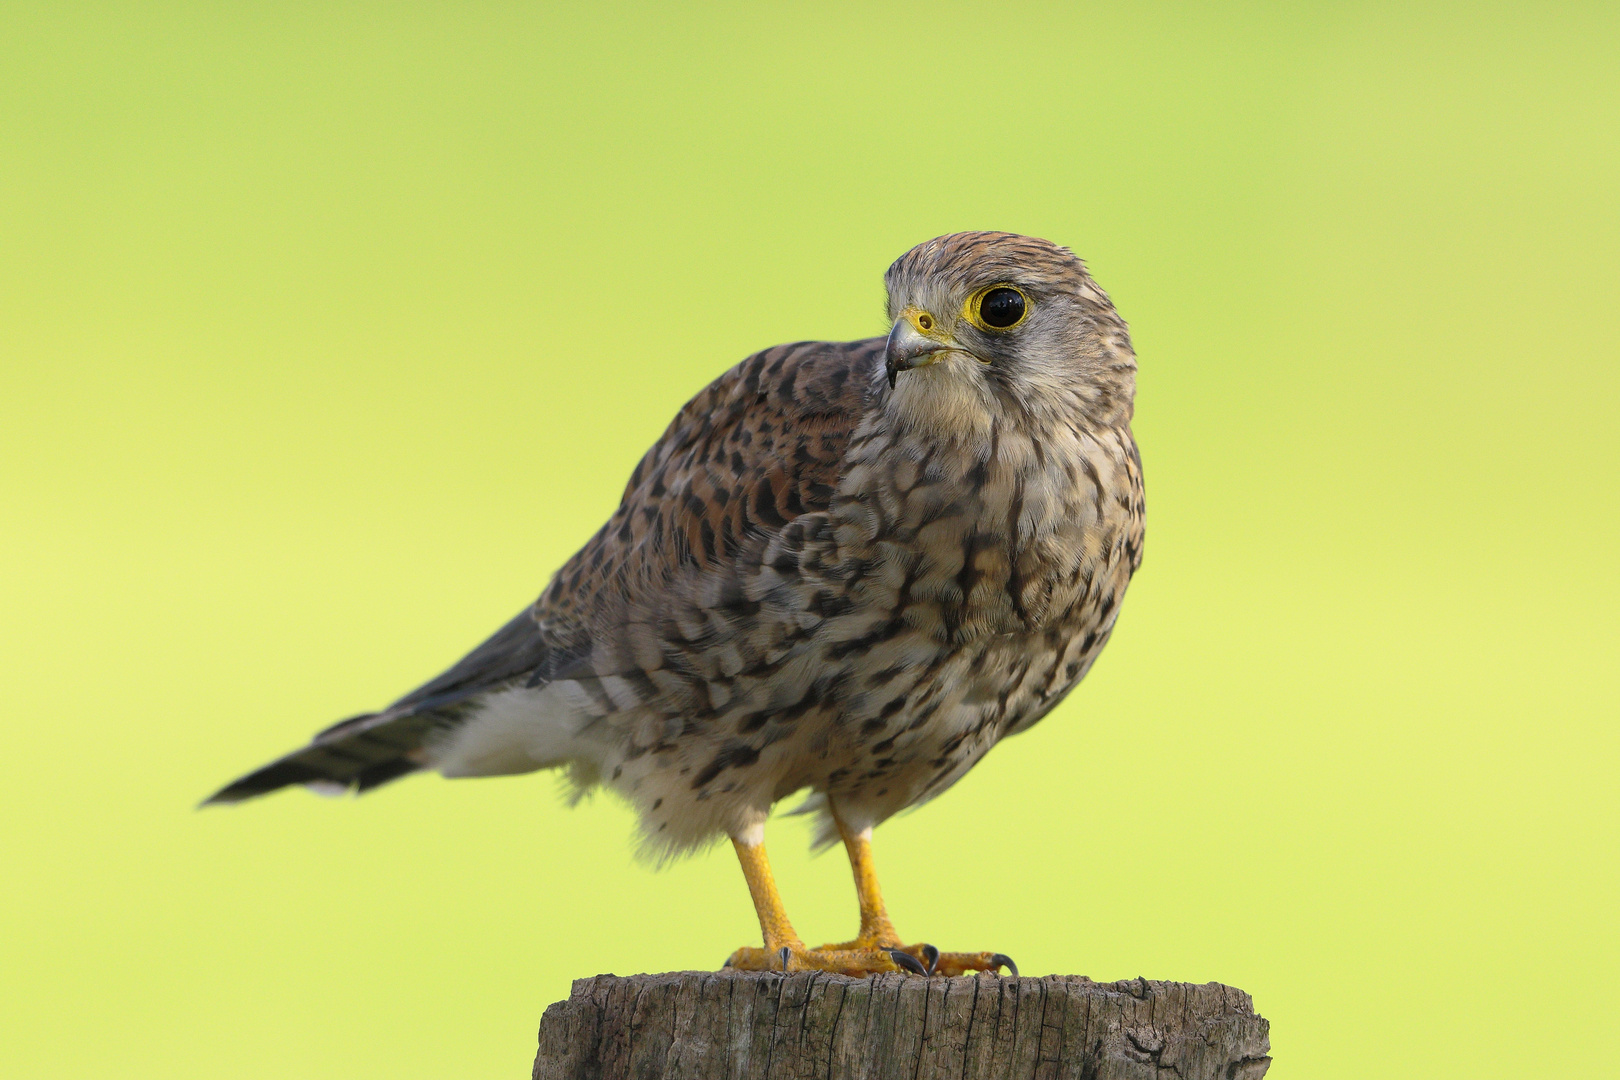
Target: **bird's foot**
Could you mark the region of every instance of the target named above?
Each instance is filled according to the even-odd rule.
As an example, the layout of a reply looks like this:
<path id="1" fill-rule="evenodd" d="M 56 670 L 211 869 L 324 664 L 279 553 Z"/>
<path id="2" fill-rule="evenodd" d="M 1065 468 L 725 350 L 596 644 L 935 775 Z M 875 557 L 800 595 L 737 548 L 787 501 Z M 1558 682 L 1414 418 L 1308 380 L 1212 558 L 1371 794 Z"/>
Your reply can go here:
<path id="1" fill-rule="evenodd" d="M 920 943 L 887 949 L 898 967 L 916 974 L 926 975 L 959 976 L 971 971 L 999 972 L 1000 968 L 1006 968 L 1011 977 L 1017 978 L 1019 974 L 1016 964 L 1006 954 L 987 952 L 960 952 L 942 953 L 931 944 Z"/>
<path id="2" fill-rule="evenodd" d="M 727 960 L 725 966 L 739 970 L 784 972 L 814 970 L 857 976 L 894 972 L 900 969 L 887 951 L 875 946 L 862 948 L 825 948 L 813 949 L 798 945 L 772 949 L 745 947 L 738 949 Z"/>
<path id="3" fill-rule="evenodd" d="M 906 946 L 886 946 L 877 942 L 855 941 L 812 948 L 785 946 L 774 950 L 748 947 L 737 949 L 724 966 L 741 970 L 780 972 L 814 970 L 857 976 L 903 971 L 925 976 L 935 975 L 956 976 L 971 971 L 997 971 L 1005 966 L 1014 978 L 1018 975 L 1017 967 L 1009 957 L 999 953 L 942 953 L 933 946 L 925 943 Z"/>

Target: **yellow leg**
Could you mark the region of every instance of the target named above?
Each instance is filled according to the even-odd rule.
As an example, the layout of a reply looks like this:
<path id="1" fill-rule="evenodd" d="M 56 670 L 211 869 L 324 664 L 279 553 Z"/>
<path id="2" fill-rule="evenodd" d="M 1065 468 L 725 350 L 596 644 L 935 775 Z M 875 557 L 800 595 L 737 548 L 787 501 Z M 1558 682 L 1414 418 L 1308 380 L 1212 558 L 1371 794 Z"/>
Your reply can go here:
<path id="1" fill-rule="evenodd" d="M 995 953 L 940 953 L 925 943 L 902 947 L 884 906 L 871 853 L 871 829 L 852 831 L 835 815 L 834 819 L 849 856 L 860 910 L 860 928 L 856 940 L 807 950 L 789 922 L 764 849 L 762 827 L 732 838 L 759 919 L 765 948 L 742 947 L 732 954 L 726 966 L 746 970 L 819 970 L 861 975 L 901 970 L 893 954 L 901 951 L 912 959 L 903 966 L 913 971 L 955 976 L 971 970 L 994 970 L 1004 965 L 1018 974 L 1008 957 Z"/>
<path id="2" fill-rule="evenodd" d="M 803 951 L 803 945 L 790 923 L 774 880 L 762 839 L 750 844 L 744 839 L 732 838 L 759 919 L 766 951 L 774 953 L 783 947 Z"/>
<path id="3" fill-rule="evenodd" d="M 835 951 L 806 949 L 791 925 L 775 883 L 764 848 L 761 829 L 732 839 L 759 918 L 765 948 L 744 947 L 733 953 L 726 966 L 746 970 L 822 970 L 858 975 L 899 970 L 890 956 L 881 949 L 871 947 Z"/>
<path id="4" fill-rule="evenodd" d="M 860 911 L 860 927 L 855 941 L 823 948 L 848 949 L 879 947 L 886 948 L 899 947 L 900 939 L 887 915 L 872 856 L 870 827 L 854 832 L 835 813 L 834 820 L 849 857 Z"/>
<path id="5" fill-rule="evenodd" d="M 856 940 L 844 944 L 823 946 L 820 951 L 859 951 L 876 949 L 888 953 L 903 952 L 918 961 L 917 970 L 928 969 L 930 974 L 959 975 L 971 970 L 994 970 L 1005 965 L 1016 975 L 1016 967 L 1005 955 L 994 953 L 941 953 L 924 943 L 903 946 L 886 912 L 871 852 L 871 827 L 853 831 L 833 810 L 833 818 L 849 857 L 860 911 L 860 928 Z"/>

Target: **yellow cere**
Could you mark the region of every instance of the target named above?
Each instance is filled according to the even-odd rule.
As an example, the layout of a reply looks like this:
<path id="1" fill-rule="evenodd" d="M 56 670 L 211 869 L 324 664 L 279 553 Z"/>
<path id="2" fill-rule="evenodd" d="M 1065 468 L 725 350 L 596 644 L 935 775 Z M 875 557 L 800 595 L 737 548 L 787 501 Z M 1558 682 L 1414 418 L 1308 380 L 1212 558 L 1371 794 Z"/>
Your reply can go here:
<path id="1" fill-rule="evenodd" d="M 935 338 L 943 338 L 943 332 L 939 330 L 935 319 L 929 312 L 914 306 L 908 306 L 901 313 L 901 318 L 909 321 L 916 330 L 923 335 Z"/>

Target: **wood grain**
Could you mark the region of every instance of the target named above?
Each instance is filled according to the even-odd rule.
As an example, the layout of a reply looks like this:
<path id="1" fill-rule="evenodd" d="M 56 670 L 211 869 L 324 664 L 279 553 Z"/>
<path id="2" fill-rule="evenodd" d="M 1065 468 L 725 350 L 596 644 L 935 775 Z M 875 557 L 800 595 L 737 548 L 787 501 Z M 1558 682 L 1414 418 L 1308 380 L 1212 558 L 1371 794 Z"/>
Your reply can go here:
<path id="1" fill-rule="evenodd" d="M 542 1023 L 533 1080 L 623 1080 L 653 1078 L 749 1080 L 911 1077 L 917 1080 L 1017 1078 L 1096 1080 L 1259 1080 L 1269 1067 L 1269 1022 L 1255 1013 L 1248 993 L 1216 983 L 1198 985 L 1142 979 L 1100 984 L 1076 975 L 1013 979 L 987 975 L 951 978 L 886 975 L 862 979 L 816 972 L 780 974 L 720 971 L 577 979 L 570 997 L 547 1008 Z"/>

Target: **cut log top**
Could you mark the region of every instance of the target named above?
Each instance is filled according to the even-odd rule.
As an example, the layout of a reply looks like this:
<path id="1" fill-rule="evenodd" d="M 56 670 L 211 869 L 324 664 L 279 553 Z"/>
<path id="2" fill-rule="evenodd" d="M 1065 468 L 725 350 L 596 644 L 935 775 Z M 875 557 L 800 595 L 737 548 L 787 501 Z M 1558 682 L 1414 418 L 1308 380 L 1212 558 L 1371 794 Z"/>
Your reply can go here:
<path id="1" fill-rule="evenodd" d="M 612 976 L 576 980 L 570 997 L 547 1008 L 541 1024 L 534 1080 L 609 1080 L 680 1077 L 689 1080 L 744 1080 L 868 1078 L 1083 1078 L 1087 1080 L 1258 1080 L 1269 1068 L 1269 1022 L 1255 1013 L 1249 994 L 1227 986 L 1136 980 L 1100 984 L 1080 976 L 925 978 L 898 974 L 859 978 L 815 972 L 771 973 L 721 971 Z"/>

